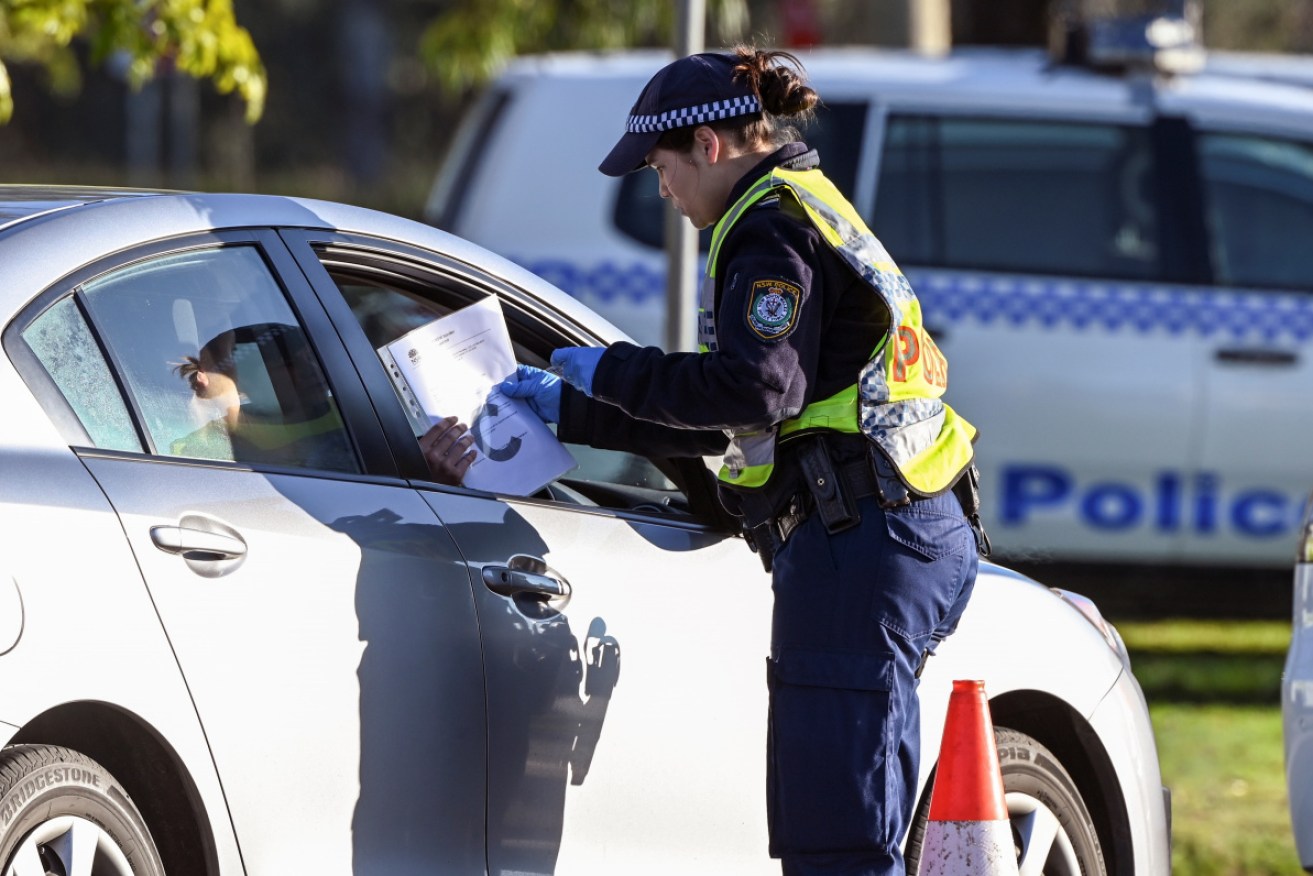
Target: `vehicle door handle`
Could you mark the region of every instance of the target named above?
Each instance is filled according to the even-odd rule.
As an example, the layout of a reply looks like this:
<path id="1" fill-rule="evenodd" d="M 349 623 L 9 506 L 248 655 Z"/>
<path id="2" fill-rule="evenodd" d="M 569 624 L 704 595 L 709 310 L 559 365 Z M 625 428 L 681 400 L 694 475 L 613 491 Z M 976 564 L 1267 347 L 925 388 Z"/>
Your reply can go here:
<path id="1" fill-rule="evenodd" d="M 505 566 L 497 565 L 483 566 L 482 577 L 486 586 L 495 593 L 510 597 L 524 595 L 541 599 L 549 603 L 555 609 L 560 610 L 571 597 L 572 589 L 567 581 L 552 574 L 542 559 L 525 555 L 515 555 Z"/>
<path id="2" fill-rule="evenodd" d="M 246 544 L 239 539 L 223 534 L 185 527 L 160 525 L 150 528 L 150 537 L 157 548 L 167 553 L 179 555 L 188 560 L 199 561 L 209 561 L 238 559 L 244 556 L 247 550 Z"/>
<path id="3" fill-rule="evenodd" d="M 1296 353 L 1290 351 L 1255 348 L 1224 348 L 1215 351 L 1215 357 L 1219 362 L 1238 364 L 1246 364 L 1270 366 L 1286 366 L 1298 364 L 1298 357 Z"/>

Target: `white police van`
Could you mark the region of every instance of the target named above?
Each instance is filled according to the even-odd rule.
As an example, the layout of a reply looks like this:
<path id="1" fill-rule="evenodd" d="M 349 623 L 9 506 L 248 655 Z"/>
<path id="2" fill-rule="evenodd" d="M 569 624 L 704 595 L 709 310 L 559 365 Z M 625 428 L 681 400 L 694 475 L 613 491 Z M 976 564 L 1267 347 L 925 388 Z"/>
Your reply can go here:
<path id="1" fill-rule="evenodd" d="M 1213 56 L 1196 72 L 1176 75 L 1058 63 L 1042 50 L 961 50 L 938 60 L 890 50 L 852 48 L 799 53 L 825 105 L 806 139 L 820 150 L 823 169 L 851 199 L 911 280 L 950 367 L 949 401 L 978 426 L 986 523 L 998 554 L 1008 559 L 1287 568 L 1313 473 L 1307 442 L 1313 434 L 1313 93 L 1311 68 Z M 610 179 L 596 170 L 644 83 L 670 56 L 656 52 L 525 57 L 511 65 L 467 116 L 438 178 L 427 211 L 428 220 L 509 256 L 585 302 L 642 342 L 661 343 L 665 312 L 662 207 L 653 173 Z"/>

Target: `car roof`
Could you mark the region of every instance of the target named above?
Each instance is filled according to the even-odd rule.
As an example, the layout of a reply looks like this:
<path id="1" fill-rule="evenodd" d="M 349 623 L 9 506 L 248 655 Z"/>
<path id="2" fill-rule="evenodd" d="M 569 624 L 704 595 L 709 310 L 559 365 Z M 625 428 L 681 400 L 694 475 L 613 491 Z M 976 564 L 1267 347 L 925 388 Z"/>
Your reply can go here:
<path id="1" fill-rule="evenodd" d="M 122 189 L 101 187 L 39 185 L 0 185 L 0 230 L 8 225 L 51 212 L 120 197 L 140 197 L 151 193 L 145 190 Z"/>
<path id="2" fill-rule="evenodd" d="M 192 231 L 265 225 L 336 228 L 336 223 L 354 215 L 365 226 L 388 220 L 406 222 L 398 217 L 333 202 L 265 194 L 214 193 L 88 186 L 0 185 L 0 245 L 10 238 L 53 224 L 63 232 L 92 237 L 96 231 L 112 236 L 111 222 L 129 222 L 137 225 L 135 231 L 148 240 L 153 227 L 162 236 Z"/>
<path id="3" fill-rule="evenodd" d="M 147 242 L 219 230 L 268 227 L 327 230 L 405 242 L 455 260 L 480 267 L 546 301 L 579 323 L 603 335 L 622 336 L 618 330 L 574 299 L 518 265 L 478 245 L 428 224 L 377 210 L 330 201 L 265 194 L 210 193 L 61 186 L 0 186 L 0 320 L 5 319 L 39 290 L 44 289 L 78 267 Z"/>
<path id="4" fill-rule="evenodd" d="M 904 49 L 854 46 L 821 48 L 795 51 L 824 98 L 838 99 L 874 95 L 892 103 L 918 103 L 995 111 L 1038 109 L 1066 115 L 1097 115 L 1158 102 L 1177 111 L 1189 111 L 1195 106 L 1244 106 L 1249 114 L 1265 113 L 1287 124 L 1312 125 L 1313 62 L 1298 57 L 1249 53 L 1209 52 L 1201 71 L 1171 76 L 1102 72 L 1086 66 L 1056 63 L 1045 49 L 1029 47 L 961 47 L 941 56 Z M 673 55 L 664 50 L 632 50 L 628 51 L 560 53 L 523 57 L 510 62 L 502 77 L 503 82 L 543 78 L 626 81 L 625 90 L 635 96 L 643 83 Z"/>

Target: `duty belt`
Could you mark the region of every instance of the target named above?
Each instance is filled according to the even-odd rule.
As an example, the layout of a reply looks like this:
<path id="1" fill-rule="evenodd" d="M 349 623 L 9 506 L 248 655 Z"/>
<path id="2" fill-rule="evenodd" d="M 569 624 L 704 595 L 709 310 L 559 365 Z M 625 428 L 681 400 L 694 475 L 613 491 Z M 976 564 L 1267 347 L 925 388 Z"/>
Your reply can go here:
<path id="1" fill-rule="evenodd" d="M 774 556 L 798 527 L 814 514 L 820 515 L 829 533 L 839 532 L 856 525 L 861 520 L 856 505 L 858 500 L 870 496 L 876 496 L 884 508 L 904 507 L 919 498 L 910 494 L 881 452 L 872 447 L 866 459 L 859 459 L 837 466 L 833 465 L 823 444 L 816 442 L 821 451 L 799 454 L 805 488 L 791 497 L 783 511 L 768 517 L 759 525 L 744 529 L 744 536 L 752 550 L 758 553 L 766 570 L 771 571 Z M 990 543 L 979 515 L 978 472 L 973 464 L 952 487 L 975 537 L 978 553 L 986 558 L 990 553 Z"/>
<path id="2" fill-rule="evenodd" d="M 865 451 L 850 461 L 836 465 L 827 442 L 815 435 L 792 444 L 802 488 L 789 497 L 782 510 L 769 513 L 758 524 L 745 526 L 744 535 L 749 545 L 760 557 L 767 571 L 771 571 L 774 555 L 800 525 L 813 515 L 819 516 L 830 535 L 860 524 L 859 499 L 876 496 L 884 508 L 891 508 L 910 504 L 912 496 L 882 452 L 864 439 L 860 439 Z M 750 511 L 745 517 L 753 519 Z"/>
<path id="3" fill-rule="evenodd" d="M 857 459 L 832 470 L 837 475 L 839 492 L 852 503 L 869 496 L 883 496 L 877 477 L 866 459 Z M 781 547 L 794 530 L 818 511 L 817 500 L 811 492 L 802 492 L 793 497 L 784 511 L 767 522 Z M 854 513 L 851 523 L 834 527 L 827 524 L 827 530 L 839 531 L 857 523 L 858 519 Z"/>

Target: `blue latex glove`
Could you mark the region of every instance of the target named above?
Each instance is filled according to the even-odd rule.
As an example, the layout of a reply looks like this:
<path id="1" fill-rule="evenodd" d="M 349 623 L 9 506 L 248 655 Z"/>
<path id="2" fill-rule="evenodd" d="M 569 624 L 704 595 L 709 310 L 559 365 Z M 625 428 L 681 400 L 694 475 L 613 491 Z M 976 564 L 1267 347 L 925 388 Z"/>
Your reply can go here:
<path id="1" fill-rule="evenodd" d="M 555 370 L 559 370 L 564 380 L 590 397 L 592 397 L 592 382 L 599 361 L 607 350 L 603 347 L 563 347 L 554 351 L 551 356 L 551 364 Z"/>
<path id="2" fill-rule="evenodd" d="M 526 401 L 535 414 L 546 423 L 558 423 L 560 415 L 561 378 L 545 370 L 523 364 L 519 364 L 515 373 L 503 381 L 498 387 L 506 396 Z"/>

